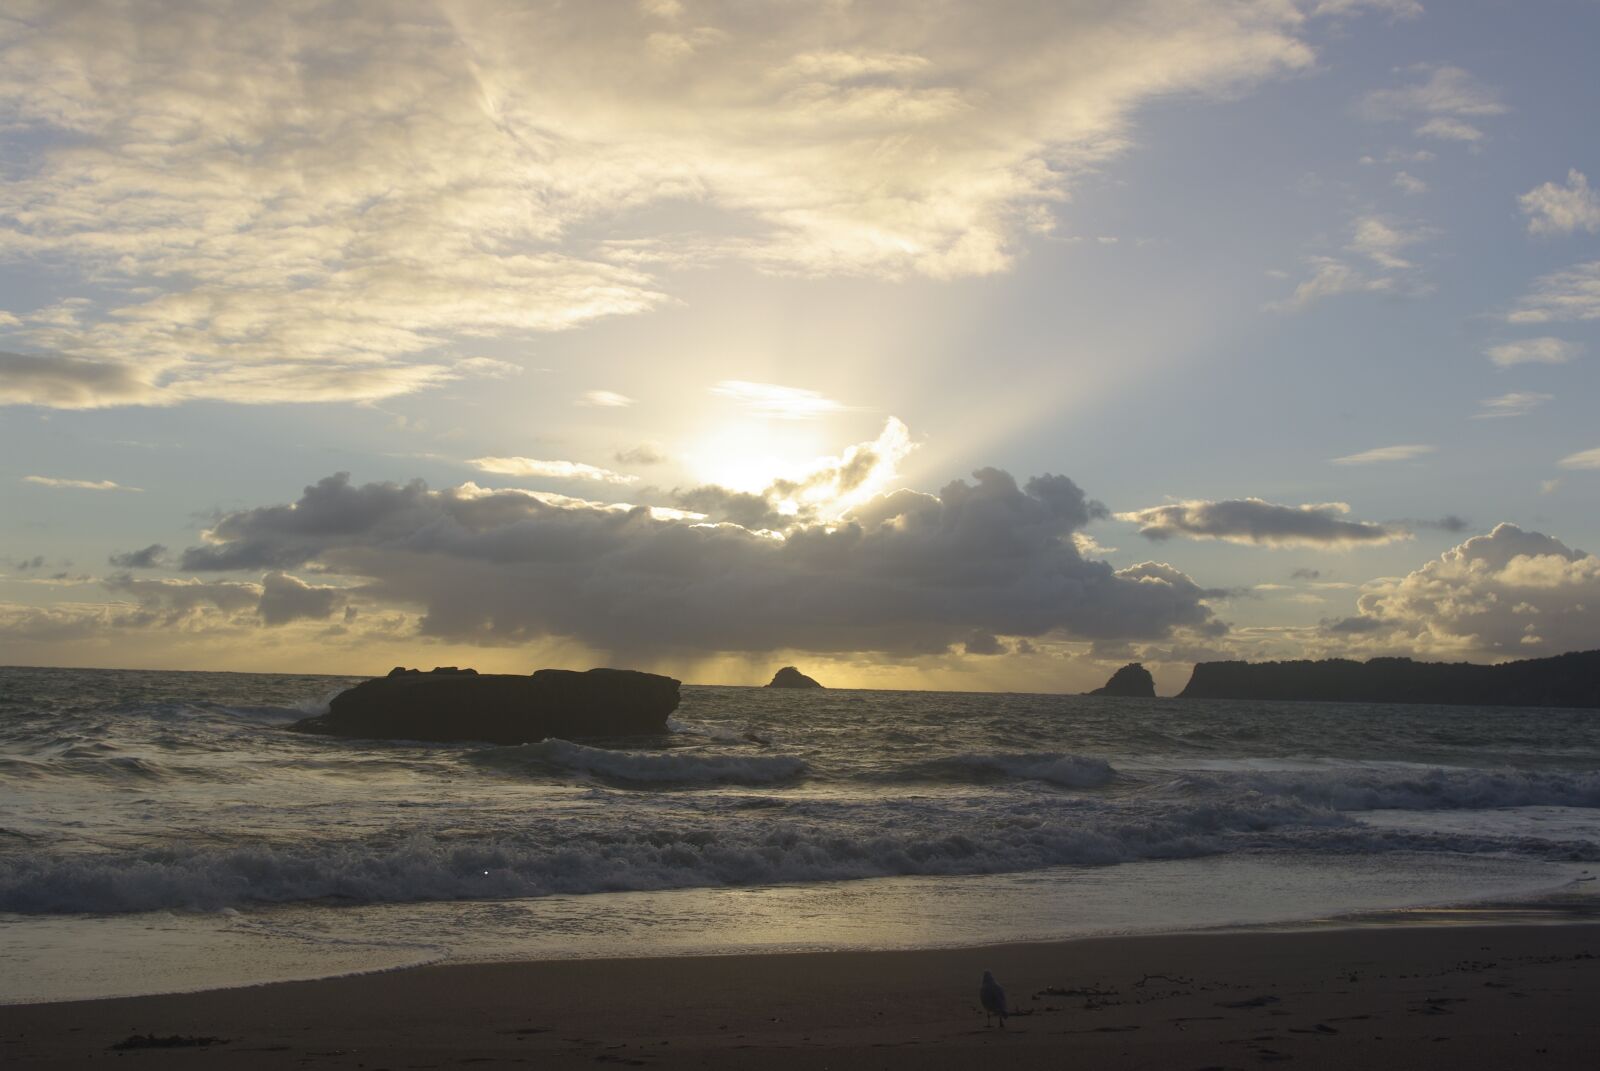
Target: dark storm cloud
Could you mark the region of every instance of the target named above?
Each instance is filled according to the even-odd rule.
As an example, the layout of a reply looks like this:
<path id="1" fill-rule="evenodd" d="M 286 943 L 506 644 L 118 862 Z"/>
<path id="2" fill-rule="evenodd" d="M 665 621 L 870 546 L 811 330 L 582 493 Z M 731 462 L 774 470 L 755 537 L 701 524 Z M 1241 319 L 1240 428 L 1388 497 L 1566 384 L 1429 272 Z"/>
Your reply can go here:
<path id="1" fill-rule="evenodd" d="M 614 652 L 814 650 L 882 652 L 897 655 L 939 652 L 975 637 L 1063 635 L 1092 639 L 1157 639 L 1178 630 L 1224 631 L 1204 602 L 1208 593 L 1172 566 L 1149 562 L 1122 570 L 1079 556 L 1071 532 L 1102 511 L 1069 478 L 1041 476 L 1021 487 L 1004 471 L 982 468 L 971 481 L 953 481 L 936 496 L 904 491 L 871 500 L 840 524 L 791 527 L 783 540 L 731 524 L 697 524 L 634 509 L 547 502 L 527 493 L 465 487 L 433 492 L 420 482 L 354 485 L 341 473 L 308 488 L 297 503 L 226 514 L 207 534 L 208 544 L 185 552 L 184 566 L 194 570 L 289 569 L 315 560 L 326 571 L 360 579 L 360 599 L 421 609 L 423 634 L 460 641 L 505 644 L 558 635 Z"/>
<path id="2" fill-rule="evenodd" d="M 153 389 L 129 365 L 57 355 L 30 355 L 0 350 L 0 404 L 28 404 L 67 409 L 77 409 L 136 403 L 150 396 Z"/>
<path id="3" fill-rule="evenodd" d="M 136 569 L 157 568 L 165 563 L 167 548 L 161 544 L 153 544 L 139 550 L 112 554 L 107 558 L 110 565 L 121 569 Z"/>
<path id="4" fill-rule="evenodd" d="M 1236 500 L 1210 501 L 1196 500 L 1116 514 L 1118 519 L 1139 524 L 1141 535 L 1158 542 L 1177 536 L 1271 546 L 1344 546 L 1381 544 L 1408 537 L 1401 527 L 1342 519 L 1349 507 L 1340 502 L 1295 506 L 1279 505 L 1255 498 Z"/>

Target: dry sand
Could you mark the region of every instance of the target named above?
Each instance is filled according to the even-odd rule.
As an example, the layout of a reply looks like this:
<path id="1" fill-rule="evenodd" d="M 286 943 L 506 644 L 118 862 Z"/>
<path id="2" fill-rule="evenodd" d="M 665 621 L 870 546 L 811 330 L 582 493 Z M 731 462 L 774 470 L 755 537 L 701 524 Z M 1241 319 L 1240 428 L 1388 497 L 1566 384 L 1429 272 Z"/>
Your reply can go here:
<path id="1" fill-rule="evenodd" d="M 1589 924 L 1487 926 L 1474 924 L 1124 937 L 969 949 L 448 965 L 357 977 L 178 995 L 0 1008 L 0 1063 L 6 1067 L 449 1068 L 468 1066 L 719 1068 L 1079 1068 L 1251 1068 L 1280 1063 L 1299 1068 L 1600 1068 L 1600 926 Z M 992 969 L 1020 1012 L 1004 1028 L 986 1028 L 976 993 L 982 970 Z M 111 1048 L 133 1035 L 218 1041 L 185 1047 Z"/>

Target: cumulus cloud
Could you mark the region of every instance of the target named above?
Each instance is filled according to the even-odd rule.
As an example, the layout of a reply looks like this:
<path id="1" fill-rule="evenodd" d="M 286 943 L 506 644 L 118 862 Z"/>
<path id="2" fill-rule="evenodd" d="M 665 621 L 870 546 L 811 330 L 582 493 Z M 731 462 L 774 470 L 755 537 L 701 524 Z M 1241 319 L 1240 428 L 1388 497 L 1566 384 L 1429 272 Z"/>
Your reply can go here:
<path id="1" fill-rule="evenodd" d="M 109 564 L 120 569 L 137 569 L 158 568 L 166 563 L 167 547 L 158 543 L 144 547 L 140 550 L 111 554 L 108 559 Z"/>
<path id="2" fill-rule="evenodd" d="M 1515 417 L 1525 415 L 1544 403 L 1551 400 L 1553 395 L 1535 392 L 1511 392 L 1506 394 L 1480 402 L 1480 411 L 1472 416 L 1476 419 L 1489 419 Z"/>
<path id="3" fill-rule="evenodd" d="M 774 384 L 734 380 L 725 380 L 709 388 L 713 394 L 730 399 L 744 408 L 760 416 L 791 420 L 815 419 L 843 411 L 847 407 L 817 391 Z"/>
<path id="4" fill-rule="evenodd" d="M 1023 236 L 1044 229 L 1075 177 L 1124 151 L 1137 108 L 1181 93 L 1231 93 L 1312 64 L 1304 14 L 1293 4 L 1199 5 L 1180 0 L 1103 4 L 841 5 L 825 0 L 761 6 L 726 0 L 591 10 L 592 5 L 431 4 L 413 0 L 356 0 L 342 4 L 131 5 L 106 2 L 42 4 L 0 24 L 0 126 L 28 134 L 0 189 L 0 256 L 51 262 L 82 282 L 76 306 L 16 315 L 26 344 L 61 359 L 6 380 L 7 400 L 82 407 L 211 397 L 236 401 L 374 400 L 494 368 L 458 364 L 451 356 L 488 338 L 515 338 L 648 311 L 672 300 L 658 272 L 667 264 L 723 258 L 766 271 L 819 275 L 953 278 L 1006 271 Z M 700 231 L 671 205 L 702 204 L 718 224 Z M 1328 15 L 1404 7 L 1326 0 Z"/>
<path id="5" fill-rule="evenodd" d="M 1359 638 L 1362 645 L 1438 655 L 1447 654 L 1508 658 L 1531 657 L 1593 647 L 1600 632 L 1600 557 L 1570 548 L 1555 538 L 1502 523 L 1487 535 L 1471 538 L 1406 576 L 1370 582 L 1358 600 L 1356 616 L 1327 624 L 1326 630 L 1336 635 Z"/>
<path id="6" fill-rule="evenodd" d="M 1354 454 L 1329 459 L 1331 463 L 1341 465 L 1361 465 L 1387 463 L 1415 460 L 1436 451 L 1435 445 L 1411 444 L 1376 448 Z"/>
<path id="7" fill-rule="evenodd" d="M 1343 503 L 1308 504 L 1297 506 L 1279 505 L 1255 498 L 1217 501 L 1194 500 L 1116 514 L 1117 519 L 1139 524 L 1141 536 L 1162 542 L 1175 536 L 1277 547 L 1307 546 L 1338 547 L 1378 545 L 1409 537 L 1400 527 L 1343 519 L 1351 507 Z"/>
<path id="8" fill-rule="evenodd" d="M 581 480 L 613 484 L 628 484 L 636 482 L 637 478 L 588 464 L 564 460 L 541 460 L 523 457 L 499 457 L 487 456 L 468 460 L 467 463 L 482 471 L 494 474 L 567 480 Z"/>
<path id="9" fill-rule="evenodd" d="M 1530 292 L 1522 297 L 1507 319 L 1513 323 L 1542 323 L 1556 321 L 1584 321 L 1600 319 L 1600 259 L 1579 264 L 1565 270 L 1545 275 L 1536 280 Z"/>
<path id="10" fill-rule="evenodd" d="M 1498 92 L 1480 82 L 1459 66 L 1425 66 L 1412 67 L 1411 74 L 1421 77 L 1407 85 L 1368 93 L 1360 102 L 1360 111 L 1366 118 L 1381 121 L 1405 121 L 1417 124 L 1413 130 L 1421 136 L 1475 143 L 1485 136 L 1475 123 L 1479 120 L 1504 114 L 1509 110 L 1500 99 Z"/>
<path id="11" fill-rule="evenodd" d="M 140 492 L 142 488 L 124 486 L 110 480 L 88 480 L 50 477 L 35 475 L 27 475 L 22 478 L 24 482 L 46 487 L 79 490 Z"/>
<path id="12" fill-rule="evenodd" d="M 513 644 L 560 637 L 619 654 L 792 650 L 881 653 L 892 657 L 942 652 L 977 635 L 1128 640 L 1223 632 L 1205 600 L 1214 595 L 1169 565 L 1145 562 L 1122 570 L 1079 555 L 1071 536 L 1099 510 L 1069 478 L 1038 476 L 1021 485 L 1003 471 L 984 469 L 931 495 L 907 491 L 876 495 L 836 523 L 790 524 L 779 537 L 732 523 L 709 523 L 585 505 L 553 505 L 525 492 L 454 488 L 434 491 L 421 482 L 354 485 L 343 474 L 321 480 L 295 502 L 225 515 L 183 559 L 188 570 L 290 569 L 309 563 L 350 579 L 363 601 L 420 610 L 423 636 L 483 644 Z"/>
<path id="13" fill-rule="evenodd" d="M 303 619 L 318 620 L 328 618 L 345 603 L 346 593 L 336 587 L 311 585 L 293 576 L 280 572 L 264 575 L 261 585 L 261 593 L 255 609 L 266 626 L 276 626 Z"/>
<path id="14" fill-rule="evenodd" d="M 1600 195 L 1590 188 L 1587 176 L 1575 169 L 1570 169 L 1565 186 L 1549 181 L 1518 197 L 1522 212 L 1528 216 L 1527 231 L 1535 235 L 1552 235 L 1571 234 L 1581 230 L 1592 234 L 1600 230 Z"/>
<path id="15" fill-rule="evenodd" d="M 1555 364 L 1565 363 L 1584 353 L 1584 347 L 1580 344 L 1553 337 L 1545 336 L 1497 344 L 1489 347 L 1484 351 L 1494 364 L 1500 367 L 1507 367 L 1527 363 L 1538 363 Z"/>

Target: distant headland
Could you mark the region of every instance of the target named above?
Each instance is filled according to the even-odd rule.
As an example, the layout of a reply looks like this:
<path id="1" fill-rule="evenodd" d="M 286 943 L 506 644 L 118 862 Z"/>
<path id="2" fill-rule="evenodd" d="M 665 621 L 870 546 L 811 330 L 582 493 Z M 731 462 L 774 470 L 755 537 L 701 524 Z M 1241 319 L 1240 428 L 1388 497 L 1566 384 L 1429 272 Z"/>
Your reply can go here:
<path id="1" fill-rule="evenodd" d="M 1376 658 L 1363 662 L 1342 659 L 1248 663 L 1240 660 L 1196 663 L 1189 682 L 1177 699 L 1307 700 L 1341 702 L 1554 707 L 1600 707 L 1600 650 L 1491 665 L 1417 662 L 1407 658 Z"/>

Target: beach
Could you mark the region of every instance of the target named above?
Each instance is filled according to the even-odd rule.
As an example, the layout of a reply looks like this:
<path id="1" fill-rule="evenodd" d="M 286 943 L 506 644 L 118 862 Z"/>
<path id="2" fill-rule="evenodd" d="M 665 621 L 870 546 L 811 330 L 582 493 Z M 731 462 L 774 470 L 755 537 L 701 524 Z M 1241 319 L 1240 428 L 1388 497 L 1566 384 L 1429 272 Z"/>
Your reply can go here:
<path id="1" fill-rule="evenodd" d="M 1447 913 L 1430 915 L 1430 923 L 1134 936 L 937 950 L 680 957 L 444 965 L 333 979 L 159 996 L 0 1007 L 0 1060 L 8 1066 L 69 1068 L 116 1061 L 122 1066 L 263 1068 L 308 1067 L 380 1069 L 480 1066 L 715 1068 L 970 1068 L 981 1063 L 1009 1067 L 1246 1068 L 1281 1062 L 1308 1068 L 1593 1068 L 1600 1049 L 1600 927 L 1590 924 L 1494 925 L 1475 915 L 1455 925 Z M 1005 985 L 1015 1013 L 1003 1028 L 987 1025 L 976 995 L 985 968 Z"/>

